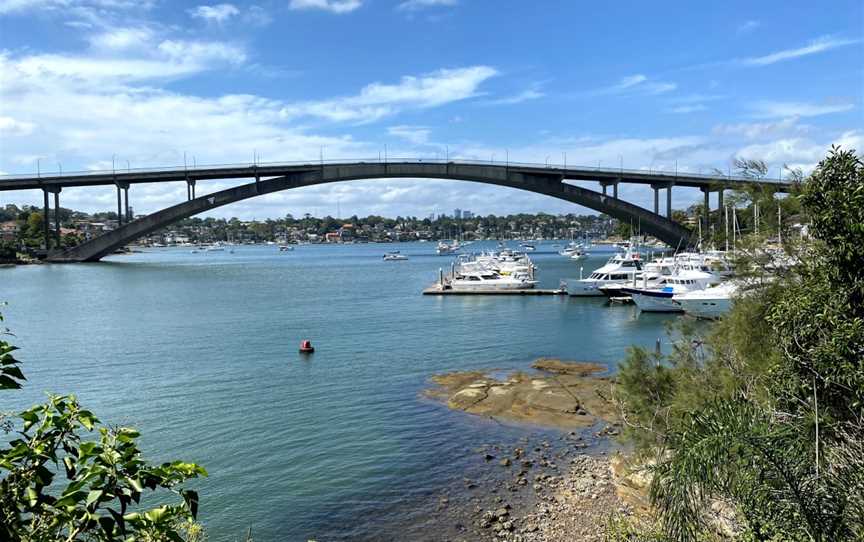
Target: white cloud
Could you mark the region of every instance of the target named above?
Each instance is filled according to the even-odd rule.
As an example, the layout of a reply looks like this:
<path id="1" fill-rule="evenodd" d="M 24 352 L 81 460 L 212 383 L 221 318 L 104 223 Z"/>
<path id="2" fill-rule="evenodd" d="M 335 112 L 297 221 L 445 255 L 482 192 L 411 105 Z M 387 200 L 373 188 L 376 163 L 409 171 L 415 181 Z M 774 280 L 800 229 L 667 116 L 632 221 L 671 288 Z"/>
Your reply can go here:
<path id="1" fill-rule="evenodd" d="M 293 10 L 307 10 L 314 9 L 326 11 L 337 14 L 349 13 L 361 7 L 362 5 L 362 0 L 291 0 L 288 7 Z"/>
<path id="2" fill-rule="evenodd" d="M 239 15 L 240 11 L 237 7 L 229 3 L 223 3 L 214 5 L 201 5 L 187 11 L 194 18 L 199 18 L 208 22 L 220 24 L 224 23 L 233 16 Z"/>
<path id="3" fill-rule="evenodd" d="M 222 63 L 239 64 L 244 63 L 247 57 L 245 51 L 236 45 L 220 42 L 173 40 L 165 40 L 158 45 L 158 50 L 176 62 L 196 66 L 205 66 L 214 63 Z"/>
<path id="4" fill-rule="evenodd" d="M 102 33 L 92 35 L 88 39 L 92 48 L 99 51 L 106 52 L 115 52 L 134 49 L 140 49 L 148 47 L 154 35 L 152 30 L 146 27 L 138 27 L 136 28 L 118 28 Z"/>
<path id="5" fill-rule="evenodd" d="M 818 104 L 799 102 L 761 101 L 755 103 L 751 106 L 754 111 L 754 117 L 760 118 L 812 117 L 835 113 L 839 113 L 852 110 L 855 106 L 851 103 Z"/>
<path id="6" fill-rule="evenodd" d="M 96 11 L 115 10 L 147 10 L 153 7 L 153 0 L 0 0 L 0 15 L 37 11 L 41 14 L 50 13 L 69 13 L 81 16 L 93 15 Z"/>
<path id="7" fill-rule="evenodd" d="M 623 90 L 640 84 L 648 80 L 646 75 L 640 74 L 635 74 L 637 75 L 627 76 L 622 78 L 619 84 L 612 87 L 619 90 Z"/>
<path id="8" fill-rule="evenodd" d="M 769 137 L 788 136 L 786 135 L 805 133 L 810 127 L 799 125 L 799 117 L 790 117 L 776 122 L 754 123 L 722 124 L 717 125 L 712 129 L 712 133 L 723 136 L 741 136 L 747 139 L 763 139 Z"/>
<path id="9" fill-rule="evenodd" d="M 495 69 L 487 66 L 475 66 L 466 68 L 444 69 L 420 76 L 405 76 L 396 84 L 372 83 L 363 88 L 358 95 L 321 101 L 304 102 L 287 105 L 281 110 L 282 118 L 289 119 L 307 116 L 323 118 L 330 121 L 364 123 L 378 120 L 407 108 L 420 109 L 438 106 L 476 96 L 480 85 L 485 81 L 498 73 Z"/>
<path id="10" fill-rule="evenodd" d="M 699 103 L 696 104 L 686 105 L 682 105 L 671 108 L 669 112 L 676 114 L 686 114 L 708 110 L 706 105 Z"/>
<path id="11" fill-rule="evenodd" d="M 0 116 L 0 136 L 8 137 L 15 136 L 23 136 L 30 135 L 35 129 L 36 125 L 30 122 L 23 121 L 19 121 L 11 117 L 4 116 Z"/>
<path id="12" fill-rule="evenodd" d="M 643 94 L 656 95 L 666 93 L 677 89 L 677 84 L 669 82 L 655 81 L 643 74 L 636 74 L 624 77 L 616 84 L 611 86 L 599 89 L 588 93 L 590 95 L 625 94 Z"/>
<path id="13" fill-rule="evenodd" d="M 410 11 L 414 11 L 434 7 L 451 7 L 458 4 L 458 0 L 406 0 L 397 6 L 397 10 Z"/>
<path id="14" fill-rule="evenodd" d="M 423 145 L 427 143 L 431 132 L 429 128 L 418 126 L 398 125 L 400 126 L 392 126 L 388 128 L 388 134 L 401 138 L 415 145 Z"/>
<path id="15" fill-rule="evenodd" d="M 268 26 L 273 20 L 272 16 L 263 8 L 252 4 L 246 11 L 243 16 L 243 20 L 247 23 L 257 26 Z"/>
<path id="16" fill-rule="evenodd" d="M 138 81 L 179 77 L 196 73 L 222 66 L 242 64 L 246 58 L 246 51 L 234 45 L 220 42 L 165 40 L 160 42 L 141 43 L 134 46 L 142 53 L 130 56 L 99 56 L 46 54 L 21 57 L 13 62 L 8 62 L 8 55 L 0 54 L 0 71 L 6 88 L 12 90 L 19 84 L 41 84 L 50 80 L 60 78 L 87 86 L 96 83 L 121 85 Z M 132 44 L 117 38 L 113 45 L 126 47 Z M 98 45 L 105 45 L 100 38 L 96 38 Z"/>
<path id="17" fill-rule="evenodd" d="M 747 66 L 762 66 L 828 51 L 833 49 L 858 43 L 861 40 L 854 40 L 844 39 L 828 36 L 823 36 L 812 41 L 803 47 L 779 51 L 763 56 L 745 58 L 738 61 L 741 64 Z"/>
<path id="18" fill-rule="evenodd" d="M 737 28 L 737 34 L 744 34 L 752 32 L 756 30 L 762 24 L 756 20 L 747 20 L 739 25 Z"/>
<path id="19" fill-rule="evenodd" d="M 485 103 L 492 105 L 512 105 L 541 98 L 546 95 L 536 87 L 534 87 L 521 92 L 515 95 L 491 100 Z"/>

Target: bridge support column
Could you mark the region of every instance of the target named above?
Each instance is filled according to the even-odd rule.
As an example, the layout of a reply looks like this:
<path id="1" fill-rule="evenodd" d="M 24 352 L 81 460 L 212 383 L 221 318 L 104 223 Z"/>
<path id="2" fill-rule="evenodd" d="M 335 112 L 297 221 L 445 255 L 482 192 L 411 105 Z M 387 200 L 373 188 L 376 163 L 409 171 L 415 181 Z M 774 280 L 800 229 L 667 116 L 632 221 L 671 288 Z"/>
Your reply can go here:
<path id="1" fill-rule="evenodd" d="M 718 191 L 718 209 L 719 213 L 718 220 L 718 224 L 722 223 L 724 208 L 724 189 L 721 187 Z"/>
<path id="2" fill-rule="evenodd" d="M 55 212 L 54 216 L 55 222 L 55 233 L 56 245 L 55 245 L 58 249 L 62 247 L 61 240 L 60 214 L 59 195 L 61 189 L 59 185 L 54 193 L 54 206 Z"/>
<path id="3" fill-rule="evenodd" d="M 667 219 L 672 219 L 672 189 L 673 185 L 670 183 L 666 189 L 667 193 L 666 210 Z"/>
<path id="4" fill-rule="evenodd" d="M 122 216 L 122 198 L 121 189 L 119 185 L 116 186 L 117 194 L 117 211 L 118 227 L 122 225 L 123 221 Z"/>
<path id="5" fill-rule="evenodd" d="M 614 182 L 612 186 L 613 186 L 613 198 L 618 199 L 618 182 Z"/>
<path id="6" fill-rule="evenodd" d="M 50 249 L 50 237 L 49 232 L 50 228 L 49 213 L 49 193 L 47 189 L 43 187 L 43 237 L 44 235 L 43 243 L 43 247 L 46 251 Z"/>
<path id="7" fill-rule="evenodd" d="M 652 186 L 654 199 L 654 212 L 655 214 L 659 214 L 659 192 L 660 188 L 656 186 Z"/>
<path id="8" fill-rule="evenodd" d="M 127 185 L 123 188 L 124 194 L 124 210 L 125 218 L 127 223 L 131 221 L 130 213 L 129 198 L 129 186 Z"/>
<path id="9" fill-rule="evenodd" d="M 606 196 L 607 194 L 607 184 L 603 183 L 601 183 L 602 191 L 603 195 Z"/>
<path id="10" fill-rule="evenodd" d="M 707 238 L 709 233 L 710 221 L 710 188 L 705 187 L 701 189 L 704 195 L 703 219 L 703 238 Z"/>
<path id="11" fill-rule="evenodd" d="M 194 180 L 187 180 L 187 193 L 188 199 L 195 199 L 196 197 L 196 181 Z"/>

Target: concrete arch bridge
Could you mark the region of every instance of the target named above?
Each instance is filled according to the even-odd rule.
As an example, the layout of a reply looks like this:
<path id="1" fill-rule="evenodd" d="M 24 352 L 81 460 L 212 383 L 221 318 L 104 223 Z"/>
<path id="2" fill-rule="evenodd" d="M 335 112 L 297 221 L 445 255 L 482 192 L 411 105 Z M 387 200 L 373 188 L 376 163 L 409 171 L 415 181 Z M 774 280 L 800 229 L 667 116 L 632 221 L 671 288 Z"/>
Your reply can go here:
<path id="1" fill-rule="evenodd" d="M 688 230 L 671 220 L 671 192 L 673 186 L 699 187 L 705 195 L 705 209 L 709 208 L 709 193 L 718 192 L 718 207 L 723 208 L 722 195 L 725 188 L 741 188 L 754 184 L 765 185 L 776 191 L 788 191 L 791 184 L 732 177 L 703 175 L 685 175 L 617 169 L 581 168 L 502 163 L 415 160 L 392 162 L 350 162 L 208 167 L 136 170 L 35 177 L 11 176 L 0 178 L 0 191 L 34 189 L 43 189 L 45 209 L 45 238 L 50 243 L 48 216 L 50 194 L 54 194 L 55 208 L 59 208 L 59 195 L 63 187 L 113 185 L 117 186 L 119 227 L 70 249 L 49 251 L 47 260 L 55 262 L 89 262 L 96 261 L 141 237 L 197 214 L 239 201 L 284 190 L 351 180 L 397 178 L 420 178 L 470 181 L 530 191 L 571 202 L 625 221 L 638 222 L 644 232 L 674 247 L 686 247 L 690 241 Z M 187 201 L 134 220 L 129 215 L 128 188 L 135 183 L 187 182 Z M 618 183 L 649 184 L 654 190 L 654 211 L 618 199 Z M 198 180 L 249 178 L 252 182 L 198 197 L 194 194 Z M 602 193 L 568 184 L 566 180 L 599 181 Z M 666 216 L 659 214 L 659 189 L 667 189 Z M 121 212 L 121 194 L 125 194 L 125 213 Z M 59 223 L 54 231 L 59 241 Z M 610 186 L 614 189 L 611 196 L 606 191 Z"/>

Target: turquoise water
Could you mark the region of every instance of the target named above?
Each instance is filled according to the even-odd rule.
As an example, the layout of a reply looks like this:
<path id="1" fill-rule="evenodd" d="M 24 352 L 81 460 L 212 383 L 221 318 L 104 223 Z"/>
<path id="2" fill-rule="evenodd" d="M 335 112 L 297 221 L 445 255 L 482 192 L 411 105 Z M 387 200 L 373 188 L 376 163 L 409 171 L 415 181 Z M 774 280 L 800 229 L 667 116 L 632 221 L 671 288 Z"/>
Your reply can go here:
<path id="1" fill-rule="evenodd" d="M 434 255 L 434 243 L 396 245 L 302 246 L 283 254 L 274 246 L 237 247 L 235 252 L 190 253 L 189 249 L 164 249 L 110 258 L 99 264 L 27 266 L 0 270 L 0 299 L 10 302 L 3 310 L 29 380 L 23 392 L 3 394 L 0 410 L 23 407 L 42 399 L 44 392 L 74 393 L 106 422 L 133 425 L 142 430 L 144 449 L 152 460 L 184 458 L 205 465 L 211 476 L 197 485 L 202 494 L 201 514 L 213 541 L 235 540 L 251 525 L 257 540 L 373 538 L 382 525 L 422 521 L 422 514 L 409 505 L 460 479 L 468 461 L 465 451 L 491 438 L 514 438 L 535 428 L 503 426 L 452 411 L 420 396 L 432 374 L 465 369 L 524 369 L 538 356 L 605 362 L 613 368 L 630 344 L 652 345 L 671 316 L 640 314 L 631 306 L 606 307 L 604 300 L 560 297 L 440 297 L 419 295 L 451 260 Z M 573 262 L 557 255 L 547 242 L 532 257 L 539 267 L 540 287 L 556 288 L 560 279 L 590 273 L 610 256 L 596 251 L 589 261 Z M 296 351 L 303 338 L 311 338 L 318 351 L 306 359 Z M 384 263 L 382 253 L 399 248 L 410 260 Z"/>

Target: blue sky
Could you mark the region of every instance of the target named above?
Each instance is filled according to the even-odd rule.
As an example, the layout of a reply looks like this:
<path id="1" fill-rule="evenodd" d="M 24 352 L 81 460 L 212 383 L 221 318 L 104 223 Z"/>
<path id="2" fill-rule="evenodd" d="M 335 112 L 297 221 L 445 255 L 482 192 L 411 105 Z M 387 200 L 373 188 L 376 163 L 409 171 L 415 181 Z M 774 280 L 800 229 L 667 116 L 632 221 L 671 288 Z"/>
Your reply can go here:
<path id="1" fill-rule="evenodd" d="M 465 158 L 562 163 L 617 166 L 698 171 L 726 167 L 734 157 L 764 159 L 777 175 L 784 164 L 810 169 L 833 143 L 864 150 L 864 5 L 860 1 L 812 2 L 530 2 L 462 0 L 294 0 L 210 3 L 151 0 L 0 0 L 0 172 L 21 173 L 62 169 L 69 171 L 117 167 L 165 166 L 195 160 L 198 164 L 275 161 L 377 157 L 386 147 L 389 156 Z M 512 190 L 451 181 L 377 180 L 310 188 L 258 198 L 216 211 L 215 215 L 257 218 L 295 213 L 334 214 L 338 200 L 343 214 L 425 215 L 461 207 L 481 213 L 574 211 L 570 204 Z M 137 212 L 149 212 L 181 200 L 186 195 L 183 185 L 134 186 L 130 198 Z M 113 209 L 114 193 L 106 189 L 69 189 L 62 194 L 62 205 L 86 210 Z M 647 206 L 652 199 L 645 187 L 626 186 L 621 197 Z M 0 194 L 0 203 L 39 203 L 39 193 Z M 682 189 L 675 192 L 676 207 L 698 200 L 698 193 Z"/>

